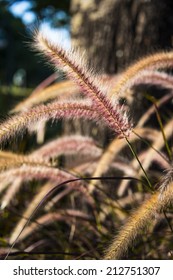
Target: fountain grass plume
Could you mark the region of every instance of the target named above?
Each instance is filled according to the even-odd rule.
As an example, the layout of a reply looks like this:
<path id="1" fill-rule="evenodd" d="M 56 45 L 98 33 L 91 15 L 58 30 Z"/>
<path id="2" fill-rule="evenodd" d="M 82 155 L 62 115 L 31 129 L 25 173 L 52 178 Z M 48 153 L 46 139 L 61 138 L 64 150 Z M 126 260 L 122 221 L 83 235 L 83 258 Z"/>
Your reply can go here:
<path id="1" fill-rule="evenodd" d="M 149 225 L 155 220 L 159 213 L 165 209 L 171 202 L 173 198 L 173 183 L 171 182 L 165 189 L 165 190 L 162 195 L 162 199 L 160 199 L 160 192 L 158 191 L 155 193 L 148 199 L 135 211 L 133 213 L 131 216 L 119 232 L 117 236 L 113 239 L 112 243 L 106 251 L 104 258 L 105 259 L 122 259 L 124 256 L 128 251 L 129 247 L 131 247 L 133 244 L 137 236 L 143 234 L 144 230 L 146 230 Z"/>
<path id="2" fill-rule="evenodd" d="M 12 137 L 16 136 L 16 134 L 22 134 L 28 128 L 29 128 L 32 123 L 43 120 L 43 121 L 53 119 L 53 120 L 65 118 L 69 119 L 78 118 L 82 118 L 97 121 L 100 119 L 96 111 L 91 105 L 91 102 L 87 100 L 83 101 L 76 101 L 59 102 L 55 101 L 47 105 L 41 105 L 34 108 L 28 111 L 11 117 L 6 121 L 0 124 L 0 144 L 6 141 Z"/>
<path id="3" fill-rule="evenodd" d="M 146 70 L 156 70 L 161 69 L 172 68 L 173 66 L 173 52 L 157 52 L 159 53 L 152 54 L 142 58 L 128 67 L 122 74 L 120 78 L 115 86 L 109 93 L 110 98 L 115 99 L 113 98 L 117 98 L 118 95 L 122 95 L 125 91 L 135 85 L 138 80 Z"/>
<path id="4" fill-rule="evenodd" d="M 85 95 L 90 98 L 95 106 L 95 108 L 99 113 L 102 118 L 110 128 L 116 132 L 120 137 L 128 137 L 131 131 L 132 125 L 128 118 L 127 113 L 124 109 L 124 107 L 120 105 L 118 101 L 113 104 L 106 96 L 107 92 L 107 88 L 103 85 L 102 81 L 96 78 L 91 70 L 88 70 L 86 61 L 82 58 L 81 54 L 74 50 L 75 49 L 67 50 L 63 49 L 60 45 L 52 42 L 41 32 L 36 31 L 34 35 L 34 47 L 44 54 L 53 64 L 57 68 L 59 68 L 65 72 L 69 78 L 73 80 L 82 90 Z"/>
<path id="5" fill-rule="evenodd" d="M 58 138 L 51 141 L 44 145 L 40 148 L 34 151 L 31 155 L 34 157 L 40 157 L 45 159 L 48 160 L 53 157 L 57 157 L 61 155 L 73 155 L 88 156 L 91 158 L 96 158 L 100 156 L 102 152 L 101 148 L 97 147 L 92 138 L 84 136 L 78 135 L 70 135 L 72 136 L 68 136 L 58 137 Z"/>

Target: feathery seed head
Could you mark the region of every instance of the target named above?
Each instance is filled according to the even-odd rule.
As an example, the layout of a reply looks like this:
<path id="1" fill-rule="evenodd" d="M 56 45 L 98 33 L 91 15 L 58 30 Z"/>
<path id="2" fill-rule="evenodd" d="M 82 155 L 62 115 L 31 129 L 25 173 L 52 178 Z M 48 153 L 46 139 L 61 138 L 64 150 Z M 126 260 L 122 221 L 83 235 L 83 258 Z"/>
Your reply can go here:
<path id="1" fill-rule="evenodd" d="M 106 96 L 107 90 L 106 91 L 98 79 L 93 75 L 92 71 L 87 69 L 86 62 L 82 59 L 80 54 L 76 51 L 72 49 L 67 51 L 57 44 L 50 42 L 41 31 L 37 33 L 35 33 L 34 39 L 35 41 L 34 46 L 40 51 L 57 67 L 61 68 L 82 90 L 84 94 L 92 100 L 93 105 L 100 115 L 106 124 L 117 133 L 121 137 L 128 137 L 130 133 L 132 126 L 127 117 L 127 115 L 121 107 L 118 102 L 113 104 Z"/>

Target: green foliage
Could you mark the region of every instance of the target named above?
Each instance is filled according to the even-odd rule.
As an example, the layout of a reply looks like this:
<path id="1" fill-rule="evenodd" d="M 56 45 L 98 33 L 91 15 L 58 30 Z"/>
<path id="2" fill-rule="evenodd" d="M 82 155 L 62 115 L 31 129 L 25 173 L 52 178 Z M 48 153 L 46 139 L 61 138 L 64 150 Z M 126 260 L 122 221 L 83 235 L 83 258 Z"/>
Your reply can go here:
<path id="1" fill-rule="evenodd" d="M 26 70 L 26 79 L 25 86 L 33 87 L 39 83 L 48 76 L 51 72 L 48 68 L 44 68 L 41 62 L 37 63 L 37 58 L 33 55 L 32 51 L 28 45 L 28 41 L 32 40 L 31 39 L 30 31 L 27 26 L 23 23 L 21 18 L 17 18 L 10 12 L 9 8 L 19 1 L 1 1 L 0 18 L 0 31 L 5 37 L 6 45 L 2 48 L 0 48 L 0 84 L 6 85 L 11 85 L 13 82 L 13 77 L 17 70 L 22 69 Z M 33 11 L 40 20 L 45 20 L 49 21 L 54 22 L 54 26 L 60 26 L 64 25 L 69 24 L 69 1 L 51 1 L 51 5 L 49 1 L 30 1 L 31 6 L 30 11 Z M 59 13 L 61 11 L 63 12 L 60 18 Z"/>

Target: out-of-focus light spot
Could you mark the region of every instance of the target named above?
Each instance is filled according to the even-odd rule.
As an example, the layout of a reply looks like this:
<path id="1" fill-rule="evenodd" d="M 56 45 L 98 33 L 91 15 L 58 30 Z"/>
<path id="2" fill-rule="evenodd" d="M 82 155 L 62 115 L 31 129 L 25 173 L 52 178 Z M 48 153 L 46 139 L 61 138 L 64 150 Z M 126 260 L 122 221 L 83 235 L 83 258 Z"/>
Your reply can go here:
<path id="1" fill-rule="evenodd" d="M 27 10 L 31 7 L 31 3 L 28 1 L 23 1 L 21 2 L 17 2 L 12 5 L 11 5 L 10 9 L 9 9 L 12 14 L 16 17 L 20 17 L 25 24 L 29 24 L 33 22 L 36 19 L 35 14 Z"/>
<path id="2" fill-rule="evenodd" d="M 65 28 L 51 28 L 49 24 L 45 22 L 46 23 L 42 23 L 40 27 L 40 30 L 44 32 L 49 39 L 53 42 L 60 42 L 64 48 L 69 49 L 71 45 L 70 34 L 69 30 L 68 30 Z"/>
<path id="3" fill-rule="evenodd" d="M 36 15 L 35 17 L 34 13 L 30 12 L 25 12 L 22 18 L 22 19 L 25 24 L 29 24 L 34 22 L 36 19 Z"/>
<path id="4" fill-rule="evenodd" d="M 120 49 L 116 51 L 116 56 L 119 58 L 123 57 L 124 53 L 123 54 L 123 50 L 120 50 Z"/>
<path id="5" fill-rule="evenodd" d="M 16 16 L 22 16 L 24 12 L 31 7 L 30 3 L 28 1 L 24 1 L 22 2 L 17 2 L 13 4 L 10 8 L 10 11 Z"/>

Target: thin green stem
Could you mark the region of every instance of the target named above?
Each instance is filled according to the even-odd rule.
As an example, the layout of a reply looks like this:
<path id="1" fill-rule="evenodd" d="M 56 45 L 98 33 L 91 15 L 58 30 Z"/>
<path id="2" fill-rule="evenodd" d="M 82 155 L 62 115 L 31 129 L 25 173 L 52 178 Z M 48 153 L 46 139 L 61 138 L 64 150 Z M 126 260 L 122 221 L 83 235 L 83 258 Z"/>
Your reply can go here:
<path id="1" fill-rule="evenodd" d="M 167 216 L 166 211 L 163 211 L 164 216 L 171 231 L 173 234 L 173 228 Z"/>
<path id="2" fill-rule="evenodd" d="M 133 130 L 132 132 L 142 141 L 149 147 L 151 148 L 159 155 L 168 163 L 170 163 L 169 159 L 158 150 L 155 148 L 154 148 L 152 144 L 151 144 L 137 133 Z"/>
<path id="3" fill-rule="evenodd" d="M 162 133 L 165 144 L 166 149 L 168 154 L 168 156 L 170 160 L 171 162 L 172 160 L 172 153 L 170 148 L 168 144 L 168 142 L 165 135 L 164 128 L 159 112 L 159 110 L 157 106 L 157 100 L 152 96 L 146 95 L 146 98 L 152 102 L 155 108 L 156 114 L 157 119 Z"/>
<path id="4" fill-rule="evenodd" d="M 152 185 L 147 174 L 142 165 L 138 157 L 136 152 L 135 151 L 133 147 L 127 138 L 125 138 L 130 149 L 134 157 L 135 157 L 139 164 L 144 174 L 149 187 L 149 189 L 153 191 Z"/>
<path id="5" fill-rule="evenodd" d="M 170 160 L 171 162 L 172 160 L 172 154 L 168 144 L 168 142 L 166 138 L 164 130 L 162 121 L 159 113 L 158 108 L 155 102 L 154 105 L 156 110 L 156 114 L 161 130 L 165 144 L 166 149 L 168 154 L 168 156 Z"/>

